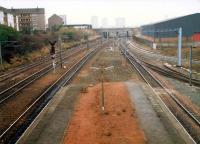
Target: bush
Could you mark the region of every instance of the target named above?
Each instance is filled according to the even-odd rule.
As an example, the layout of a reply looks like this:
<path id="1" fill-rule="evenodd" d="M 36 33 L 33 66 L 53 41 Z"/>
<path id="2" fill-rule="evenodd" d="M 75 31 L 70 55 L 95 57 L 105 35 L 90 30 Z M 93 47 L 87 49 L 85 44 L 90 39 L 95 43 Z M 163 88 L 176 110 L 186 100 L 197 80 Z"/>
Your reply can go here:
<path id="1" fill-rule="evenodd" d="M 49 44 L 47 42 L 49 35 L 44 33 L 44 32 L 37 31 L 33 32 L 36 33 L 32 35 L 26 34 L 22 34 L 11 27 L 8 27 L 4 25 L 0 25 L 0 38 L 2 50 L 2 54 L 3 60 L 7 62 L 7 63 L 11 63 L 11 59 L 12 59 L 17 56 L 15 55 L 21 56 L 25 55 L 30 52 L 37 50 L 45 46 L 45 44 Z"/>
<path id="2" fill-rule="evenodd" d="M 0 25 L 0 37 L 1 45 L 2 55 L 3 59 L 7 61 L 8 62 L 10 62 L 10 58 L 12 58 L 15 53 L 17 48 L 16 48 L 19 44 L 16 42 L 13 41 L 18 41 L 20 37 L 20 33 L 14 29 L 14 28 L 3 25 Z"/>
<path id="3" fill-rule="evenodd" d="M 8 27 L 4 25 L 1 25 L 0 23 L 0 41 L 17 41 L 19 39 L 20 35 L 20 33 L 13 28 L 12 27 Z"/>

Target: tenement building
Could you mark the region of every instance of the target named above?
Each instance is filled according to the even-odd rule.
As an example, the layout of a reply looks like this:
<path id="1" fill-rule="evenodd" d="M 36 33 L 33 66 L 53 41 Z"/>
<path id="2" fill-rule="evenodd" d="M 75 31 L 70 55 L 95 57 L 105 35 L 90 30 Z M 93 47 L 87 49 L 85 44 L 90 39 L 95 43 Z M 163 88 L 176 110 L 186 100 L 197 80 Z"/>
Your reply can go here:
<path id="1" fill-rule="evenodd" d="M 3 7 L 0 6 L 0 24 L 15 28 L 17 30 L 19 30 L 18 20 L 18 16 L 12 13 L 7 9 Z"/>
<path id="2" fill-rule="evenodd" d="M 13 9 L 9 9 L 10 13 L 12 13 L 18 16 L 19 18 L 19 28 L 20 32 L 22 30 L 45 30 L 45 9 L 43 8 L 31 8 L 19 9 L 15 9 L 11 8 Z"/>

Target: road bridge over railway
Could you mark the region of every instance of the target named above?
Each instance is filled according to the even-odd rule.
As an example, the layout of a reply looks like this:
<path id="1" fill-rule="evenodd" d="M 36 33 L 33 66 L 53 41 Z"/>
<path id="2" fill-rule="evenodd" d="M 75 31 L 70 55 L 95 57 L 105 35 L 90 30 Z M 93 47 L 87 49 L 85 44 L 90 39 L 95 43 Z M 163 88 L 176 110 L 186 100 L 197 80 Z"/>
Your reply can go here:
<path id="1" fill-rule="evenodd" d="M 77 28 L 81 28 L 92 29 L 92 25 L 88 24 L 67 24 L 69 25 L 64 25 L 64 27 L 72 27 L 75 28 L 73 27 Z"/>
<path id="2" fill-rule="evenodd" d="M 128 37 L 132 36 L 133 32 L 133 28 L 96 28 L 95 30 L 101 35 L 105 38 L 112 37 L 117 37 L 115 36 L 120 37 Z"/>

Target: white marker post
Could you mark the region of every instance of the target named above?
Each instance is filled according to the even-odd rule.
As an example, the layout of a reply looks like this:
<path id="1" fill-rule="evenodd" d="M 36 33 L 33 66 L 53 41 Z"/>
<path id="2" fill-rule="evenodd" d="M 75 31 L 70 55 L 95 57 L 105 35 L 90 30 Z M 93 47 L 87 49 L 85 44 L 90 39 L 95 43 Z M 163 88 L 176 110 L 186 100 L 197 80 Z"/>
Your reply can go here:
<path id="1" fill-rule="evenodd" d="M 51 54 L 53 68 L 54 69 L 53 71 L 55 74 L 56 65 L 55 58 L 55 54 L 53 54 L 52 56 Z"/>

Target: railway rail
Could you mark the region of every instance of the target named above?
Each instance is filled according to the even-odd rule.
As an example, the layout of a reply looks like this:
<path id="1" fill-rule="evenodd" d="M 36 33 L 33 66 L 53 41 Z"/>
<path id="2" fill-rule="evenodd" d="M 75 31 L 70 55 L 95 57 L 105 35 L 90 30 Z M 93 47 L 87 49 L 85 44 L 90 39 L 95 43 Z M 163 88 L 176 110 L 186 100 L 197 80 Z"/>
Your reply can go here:
<path id="1" fill-rule="evenodd" d="M 9 125 L 9 127 L 0 134 L 0 143 L 7 143 L 5 144 L 15 143 L 25 130 L 31 123 L 38 114 L 44 107 L 52 98 L 57 91 L 63 86 L 69 83 L 69 82 L 81 68 L 98 50 L 98 48 L 96 48 L 91 51 L 91 50 L 86 54 L 77 62 L 70 67 L 63 75 L 47 89 L 24 111 L 13 123 Z"/>
<path id="2" fill-rule="evenodd" d="M 160 97 L 163 102 L 170 111 L 176 118 L 181 124 L 191 137 L 193 139 L 194 143 L 199 143 L 200 141 L 200 119 L 192 112 L 187 108 L 178 100 L 174 94 L 173 94 L 166 88 L 164 86 L 157 78 L 150 73 L 147 69 L 135 56 L 124 49 L 121 49 L 122 52 L 131 64 L 138 72 L 142 77 Z"/>
<path id="3" fill-rule="evenodd" d="M 151 64 L 138 58 L 143 63 L 148 67 L 151 69 L 156 71 L 163 75 L 173 78 L 175 78 L 175 79 L 189 83 L 190 79 L 188 75 L 182 73 L 172 69 L 170 69 L 166 67 L 167 68 L 162 68 L 158 66 Z M 200 80 L 192 78 L 192 84 L 196 86 L 200 87 Z"/>
<path id="4" fill-rule="evenodd" d="M 172 69 L 170 69 L 166 67 L 161 68 L 161 67 L 151 64 L 150 63 L 145 61 L 146 60 L 142 60 L 142 59 L 137 57 L 137 59 L 141 61 L 143 63 L 148 67 L 155 71 L 159 72 L 161 74 L 169 77 L 174 78 L 178 80 L 183 81 L 189 83 L 190 81 L 189 75 L 187 75 Z M 198 79 L 192 78 L 192 80 L 191 80 L 193 85 L 200 87 L 200 80 Z M 144 50 L 141 50 L 149 53 L 154 53 L 149 51 Z M 137 46 L 136 48 L 138 49 Z M 133 44 L 132 46 L 134 46 Z"/>
<path id="5" fill-rule="evenodd" d="M 4 103 L 6 100 L 10 98 L 23 89 L 32 83 L 39 78 L 43 76 L 49 72 L 49 71 L 53 70 L 52 64 L 48 64 L 47 66 L 40 70 L 36 72 L 24 79 L 20 81 L 14 85 L 8 88 L 1 92 L 0 93 L 0 105 Z M 65 60 L 76 54 L 80 53 L 80 52 L 84 50 L 79 50 L 77 51 L 76 51 L 69 55 L 64 57 L 63 60 Z M 57 61 L 56 63 L 57 67 L 58 65 L 60 62 L 61 61 Z"/>
<path id="6" fill-rule="evenodd" d="M 42 64 L 45 62 L 47 62 L 52 59 L 51 58 L 50 56 L 45 56 L 44 58 L 37 60 L 35 60 L 37 61 L 30 64 L 27 64 L 23 65 L 16 69 L 5 73 L 1 75 L 0 76 L 0 82 L 2 82 L 8 79 L 9 78 L 13 77 L 14 76 L 18 75 L 18 74 L 33 68 Z M 70 47 L 69 49 L 64 51 L 63 49 L 63 53 L 64 52 L 70 53 L 72 50 Z M 56 53 L 56 57 L 59 57 L 59 53 Z M 73 47 L 76 48 L 76 47 L 77 46 Z"/>
<path id="7" fill-rule="evenodd" d="M 44 58 L 37 60 L 34 62 L 30 64 L 25 64 L 18 67 L 20 68 L 17 68 L 11 71 L 7 71 L 6 73 L 0 74 L 0 82 L 2 82 L 14 76 L 18 75 L 18 74 L 33 68 L 42 64 L 45 62 L 47 62 L 52 59 L 51 58 L 50 56 L 45 56 Z M 82 45 L 81 44 L 77 44 L 75 45 L 74 45 L 70 47 L 66 50 L 62 50 L 62 55 L 66 53 L 70 53 L 74 51 L 73 50 L 78 48 Z M 88 41 L 90 42 L 90 45 L 93 45 L 94 41 L 95 43 L 97 39 L 98 40 L 99 38 L 96 39 Z M 60 52 L 57 52 L 56 55 L 56 57 L 59 57 L 60 56 Z M 86 44 L 87 42 L 82 43 L 84 44 L 84 46 L 88 45 Z"/>

